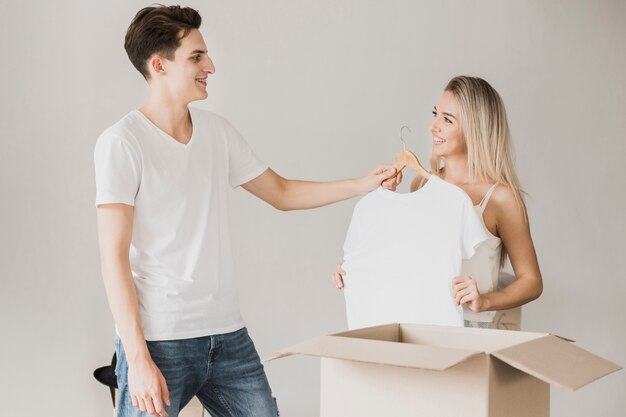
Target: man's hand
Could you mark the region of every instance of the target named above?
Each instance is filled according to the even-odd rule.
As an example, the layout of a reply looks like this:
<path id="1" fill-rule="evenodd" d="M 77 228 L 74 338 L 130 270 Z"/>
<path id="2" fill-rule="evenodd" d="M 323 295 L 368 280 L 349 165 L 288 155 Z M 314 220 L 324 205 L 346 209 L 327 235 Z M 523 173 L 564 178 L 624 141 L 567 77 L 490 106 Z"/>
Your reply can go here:
<path id="1" fill-rule="evenodd" d="M 169 393 L 165 379 L 156 365 L 151 358 L 137 360 L 134 364 L 129 363 L 128 378 L 129 390 L 133 405 L 138 408 L 143 412 L 147 412 L 154 416 L 160 416 L 164 417 L 168 416 L 163 404 L 170 406 L 170 398 Z"/>
<path id="2" fill-rule="evenodd" d="M 391 165 L 379 165 L 367 175 L 356 180 L 361 194 L 366 194 L 376 189 L 388 179 L 396 174 L 396 169 Z M 392 186 L 395 191 L 395 187 L 399 184 L 398 179 L 398 175 L 396 177 L 390 180 L 387 188 L 391 189 Z"/>
<path id="3" fill-rule="evenodd" d="M 396 191 L 397 187 L 401 182 L 403 177 L 402 171 L 399 171 L 396 176 L 393 176 L 383 181 L 382 186 L 384 188 L 391 191 Z"/>

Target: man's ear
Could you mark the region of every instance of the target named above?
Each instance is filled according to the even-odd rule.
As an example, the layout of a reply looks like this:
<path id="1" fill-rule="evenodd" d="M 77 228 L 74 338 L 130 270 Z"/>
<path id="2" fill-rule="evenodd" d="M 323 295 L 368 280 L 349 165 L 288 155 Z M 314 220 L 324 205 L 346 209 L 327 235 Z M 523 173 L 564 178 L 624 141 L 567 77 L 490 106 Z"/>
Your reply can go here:
<path id="1" fill-rule="evenodd" d="M 154 75 L 161 75 L 165 74 L 165 70 L 163 66 L 163 63 L 164 59 L 158 55 L 155 54 L 150 58 L 149 63 L 149 71 Z"/>

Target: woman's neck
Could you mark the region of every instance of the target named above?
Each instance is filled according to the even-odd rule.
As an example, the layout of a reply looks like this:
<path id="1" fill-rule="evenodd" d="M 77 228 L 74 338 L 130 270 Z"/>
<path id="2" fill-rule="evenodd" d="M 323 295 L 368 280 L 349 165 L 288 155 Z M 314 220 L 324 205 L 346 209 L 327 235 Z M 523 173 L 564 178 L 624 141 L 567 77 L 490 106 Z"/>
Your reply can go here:
<path id="1" fill-rule="evenodd" d="M 449 157 L 445 159 L 445 166 L 443 170 L 442 178 L 446 181 L 456 185 L 465 184 L 469 184 L 470 182 L 469 170 L 466 155 L 455 157 Z"/>

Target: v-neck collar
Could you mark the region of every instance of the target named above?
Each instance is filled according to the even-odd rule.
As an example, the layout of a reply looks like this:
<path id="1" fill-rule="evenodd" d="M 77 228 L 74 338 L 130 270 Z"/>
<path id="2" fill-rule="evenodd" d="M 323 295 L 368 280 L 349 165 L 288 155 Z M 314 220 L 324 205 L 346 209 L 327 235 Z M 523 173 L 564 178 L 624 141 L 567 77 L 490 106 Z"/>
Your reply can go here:
<path id="1" fill-rule="evenodd" d="M 187 143 L 183 143 L 181 142 L 164 131 L 151 120 L 141 111 L 138 109 L 134 110 L 139 116 L 142 119 L 152 128 L 156 130 L 170 142 L 177 146 L 187 149 L 189 148 L 193 141 L 195 136 L 195 131 L 196 131 L 194 122 L 192 109 L 189 109 L 189 115 L 191 120 L 192 126 L 192 134 Z"/>

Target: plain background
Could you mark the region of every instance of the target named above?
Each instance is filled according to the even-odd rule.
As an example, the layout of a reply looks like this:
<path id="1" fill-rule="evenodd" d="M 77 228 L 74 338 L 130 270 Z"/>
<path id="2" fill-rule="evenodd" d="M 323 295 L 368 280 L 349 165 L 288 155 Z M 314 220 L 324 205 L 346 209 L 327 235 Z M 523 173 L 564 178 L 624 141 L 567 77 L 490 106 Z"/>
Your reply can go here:
<path id="1" fill-rule="evenodd" d="M 242 132 L 256 152 L 279 173 L 290 178 L 325 180 L 361 176 L 378 164 L 390 161 L 400 148 L 399 126 L 410 125 L 409 147 L 426 162 L 430 150 L 429 115 L 448 79 L 457 74 L 484 76 L 502 95 L 508 110 L 521 180 L 527 192 L 532 231 L 546 285 L 542 298 L 523 309 L 524 330 L 549 332 L 575 339 L 580 346 L 626 366 L 626 330 L 624 306 L 626 258 L 625 137 L 626 2 L 618 1 L 359 1 L 356 0 L 188 1 L 203 14 L 203 32 L 217 71 L 208 84 L 209 100 L 195 104 L 224 115 Z M 0 206 L 0 415 L 110 416 L 108 391 L 90 376 L 94 368 L 108 363 L 113 350 L 113 325 L 100 276 L 96 237 L 92 151 L 98 134 L 141 103 L 148 89 L 123 51 L 123 35 L 135 12 L 148 3 L 137 1 L 1 1 Z M 232 193 L 233 235 L 242 310 L 261 355 L 267 357 L 280 348 L 317 335 L 343 330 L 346 326 L 342 295 L 331 286 L 330 275 L 338 260 L 355 199 L 319 210 L 281 213 L 240 189 Z M 318 416 L 319 362 L 312 358 L 287 358 L 265 367 L 284 416 Z M 620 371 L 574 393 L 552 389 L 553 416 L 623 416 L 626 405 L 626 371 Z"/>

